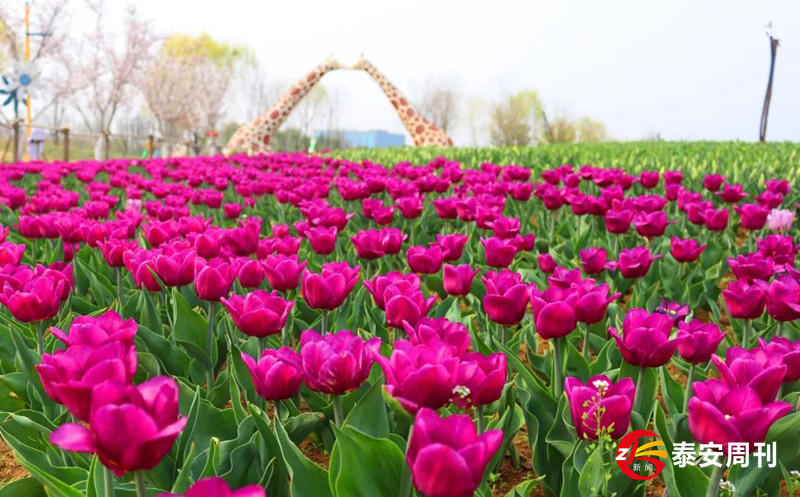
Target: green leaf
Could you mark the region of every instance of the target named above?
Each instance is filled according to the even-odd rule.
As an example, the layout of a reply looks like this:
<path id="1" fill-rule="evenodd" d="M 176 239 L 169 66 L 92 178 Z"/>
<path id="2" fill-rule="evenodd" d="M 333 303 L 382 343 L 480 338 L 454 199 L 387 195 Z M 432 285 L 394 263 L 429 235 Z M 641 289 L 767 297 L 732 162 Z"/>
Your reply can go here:
<path id="1" fill-rule="evenodd" d="M 291 496 L 296 497 L 333 497 L 329 484 L 329 473 L 304 456 L 297 447 L 289 438 L 287 433 L 281 425 L 277 423 L 275 430 L 283 457 L 286 462 L 291 480 Z"/>
<path id="2" fill-rule="evenodd" d="M 386 495 L 386 489 L 399 489 L 405 457 L 396 444 L 387 438 L 375 438 L 346 426 L 342 430 L 334 426 L 337 448 L 332 455 L 331 469 L 335 468 L 336 472 L 330 474 L 330 480 L 333 484 L 334 492 L 337 497 Z"/>
<path id="3" fill-rule="evenodd" d="M 581 495 L 589 496 L 594 495 L 598 495 L 602 489 L 605 479 L 605 472 L 603 456 L 603 445 L 598 445 L 596 449 L 590 455 L 580 472 L 578 487 Z M 581 448 L 576 450 L 583 450 Z"/>
<path id="4" fill-rule="evenodd" d="M 537 488 L 545 477 L 543 476 L 534 479 L 530 479 L 516 485 L 515 487 L 505 494 L 505 497 L 530 497 L 533 493 L 534 489 Z"/>
<path id="5" fill-rule="evenodd" d="M 661 475 L 664 482 L 670 495 L 674 497 L 692 497 L 705 495 L 708 484 L 708 477 L 696 466 L 692 466 L 688 465 L 682 468 L 673 465 L 672 459 L 668 457 Z M 659 405 L 656 409 L 656 432 L 661 438 L 664 443 L 667 453 L 671 455 L 673 448 L 673 443 L 668 429 L 666 416 Z M 750 495 L 746 493 L 742 495 Z"/>
<path id="6" fill-rule="evenodd" d="M 777 462 L 789 468 L 796 468 L 800 466 L 800 446 L 797 442 L 800 431 L 800 412 L 793 412 L 775 422 L 769 429 L 765 442 L 769 444 L 775 441 L 777 449 Z M 737 490 L 737 494 L 746 495 L 754 495 L 757 488 L 767 489 L 777 479 L 781 478 L 780 468 L 769 468 L 764 463 L 760 469 L 751 455 L 751 462 L 748 467 L 734 466 L 729 473 L 729 480 L 733 482 Z"/>
<path id="7" fill-rule="evenodd" d="M 356 402 L 355 406 L 348 415 L 345 421 L 345 425 L 350 426 L 365 434 L 379 438 L 386 438 L 389 434 L 389 423 L 386 404 L 383 399 L 383 385 L 381 381 L 376 381 L 362 398 Z"/>
<path id="8" fill-rule="evenodd" d="M 7 484 L 0 489 L 0 497 L 46 497 L 46 494 L 42 484 L 32 477 L 28 477 Z"/>

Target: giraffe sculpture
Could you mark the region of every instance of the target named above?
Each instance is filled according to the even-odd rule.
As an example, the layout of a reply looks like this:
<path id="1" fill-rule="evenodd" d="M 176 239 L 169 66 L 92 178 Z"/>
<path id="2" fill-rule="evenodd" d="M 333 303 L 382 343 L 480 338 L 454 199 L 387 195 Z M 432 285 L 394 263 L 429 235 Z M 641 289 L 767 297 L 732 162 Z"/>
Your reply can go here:
<path id="1" fill-rule="evenodd" d="M 279 101 L 265 113 L 251 122 L 237 129 L 223 150 L 224 154 L 229 155 L 237 150 L 251 154 L 271 151 L 271 139 L 303 97 L 313 88 L 323 75 L 330 71 L 341 67 L 339 63 L 329 58 L 316 67 L 302 79 L 298 81 L 283 95 Z"/>
<path id="2" fill-rule="evenodd" d="M 238 151 L 251 154 L 271 151 L 271 141 L 273 136 L 299 102 L 328 71 L 344 68 L 334 60 L 328 59 L 313 70 L 304 78 L 299 81 L 268 111 L 251 122 L 239 128 L 231 138 L 223 151 L 227 156 Z M 403 94 L 379 71 L 368 61 L 362 57 L 355 65 L 346 68 L 364 70 L 377 82 L 394 107 L 402 122 L 414 141 L 415 146 L 452 146 L 453 142 L 446 132 L 429 121 L 413 108 Z"/>
<path id="3" fill-rule="evenodd" d="M 453 146 L 452 140 L 444 130 L 435 125 L 419 113 L 415 108 L 411 106 L 407 99 L 376 67 L 362 56 L 352 68 L 364 70 L 376 81 L 395 109 L 402 122 L 414 141 L 415 146 L 440 146 L 444 147 Z"/>

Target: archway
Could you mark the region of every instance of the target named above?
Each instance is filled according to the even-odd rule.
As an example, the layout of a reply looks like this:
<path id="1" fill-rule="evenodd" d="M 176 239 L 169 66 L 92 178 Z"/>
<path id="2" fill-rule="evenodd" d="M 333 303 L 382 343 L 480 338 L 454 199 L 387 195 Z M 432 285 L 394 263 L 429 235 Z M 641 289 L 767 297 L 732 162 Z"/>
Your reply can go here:
<path id="1" fill-rule="evenodd" d="M 237 152 L 256 153 L 269 152 L 272 138 L 300 101 L 317 83 L 323 75 L 332 70 L 341 69 L 349 69 L 364 70 L 376 81 L 397 112 L 402 122 L 414 141 L 415 146 L 452 146 L 453 142 L 446 132 L 421 115 L 408 101 L 404 95 L 379 71 L 363 57 L 354 66 L 343 66 L 331 59 L 326 60 L 290 88 L 272 108 L 251 122 L 240 127 L 233 135 L 224 149 L 226 156 Z"/>

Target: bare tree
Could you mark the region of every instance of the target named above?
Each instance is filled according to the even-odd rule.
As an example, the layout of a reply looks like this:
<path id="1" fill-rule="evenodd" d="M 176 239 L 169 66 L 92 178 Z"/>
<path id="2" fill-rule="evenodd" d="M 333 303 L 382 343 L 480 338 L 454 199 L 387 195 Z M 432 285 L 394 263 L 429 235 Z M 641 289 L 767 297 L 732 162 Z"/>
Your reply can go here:
<path id="1" fill-rule="evenodd" d="M 31 31 L 39 36 L 32 37 L 30 59 L 40 69 L 46 68 L 39 81 L 34 108 L 34 119 L 49 111 L 53 105 L 59 104 L 62 110 L 55 112 L 58 122 L 63 117 L 63 103 L 75 90 L 70 78 L 65 76 L 64 71 L 55 64 L 63 55 L 66 45 L 65 41 L 69 30 L 69 19 L 67 9 L 68 0 L 43 0 L 35 4 L 31 11 Z M 0 3 L 0 60 L 4 65 L 8 63 L 21 64 L 25 59 L 25 34 L 24 11 L 22 2 Z M 5 120 L 6 116 L 0 109 L 0 114 Z"/>
<path id="2" fill-rule="evenodd" d="M 321 122 L 326 122 L 330 116 L 332 105 L 327 89 L 322 84 L 316 84 L 303 98 L 292 113 L 292 120 L 297 123 L 298 128 L 303 135 L 308 136 L 312 126 Z"/>
<path id="3" fill-rule="evenodd" d="M 419 109 L 422 114 L 432 122 L 446 132 L 451 131 L 455 125 L 458 117 L 458 96 L 456 92 L 449 83 L 440 81 L 428 81 L 422 93 Z"/>
<path id="4" fill-rule="evenodd" d="M 134 82 L 145 66 L 156 41 L 156 37 L 149 22 L 141 18 L 132 5 L 126 12 L 121 42 L 105 29 L 105 0 L 86 0 L 86 4 L 95 18 L 95 25 L 78 46 L 79 54 L 75 53 L 65 54 L 62 61 L 68 72 L 75 80 L 77 91 L 75 95 L 76 107 L 86 126 L 92 131 L 101 132 L 110 130 L 114 120 L 122 106 L 129 101 L 136 87 Z"/>
<path id="5" fill-rule="evenodd" d="M 193 102 L 198 90 L 198 86 L 193 79 L 191 69 L 191 61 L 187 59 L 169 56 L 162 53 L 148 64 L 145 74 L 141 81 L 141 86 L 147 106 L 152 113 L 157 123 L 160 134 L 164 137 L 170 139 L 177 139 L 181 132 L 191 126 Z"/>
<path id="6" fill-rule="evenodd" d="M 51 0 L 37 3 L 36 8 L 31 11 L 31 18 L 32 30 L 45 36 L 36 37 L 40 42 L 32 45 L 30 60 L 36 61 L 57 55 L 62 48 L 66 35 L 63 23 L 66 15 L 66 6 L 70 0 Z M 0 25 L 4 26 L 1 32 L 3 50 L 13 62 L 24 62 L 25 48 L 24 12 L 21 2 L 12 2 L 9 4 L 0 4 Z"/>
<path id="7" fill-rule="evenodd" d="M 199 148 L 199 138 L 210 130 L 218 131 L 225 109 L 224 105 L 232 82 L 243 64 L 249 64 L 254 60 L 247 49 L 215 41 L 205 33 L 197 37 L 176 34 L 165 41 L 158 54 L 147 66 L 140 84 L 147 106 L 157 121 L 159 130 L 163 137 L 173 140 L 189 134 Z"/>

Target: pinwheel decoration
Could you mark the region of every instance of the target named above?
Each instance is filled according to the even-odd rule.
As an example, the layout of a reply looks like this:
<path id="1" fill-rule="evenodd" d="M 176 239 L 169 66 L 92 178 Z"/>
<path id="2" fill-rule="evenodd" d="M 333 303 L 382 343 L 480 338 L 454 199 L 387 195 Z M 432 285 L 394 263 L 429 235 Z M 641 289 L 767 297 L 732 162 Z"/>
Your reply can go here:
<path id="1" fill-rule="evenodd" d="M 3 102 L 3 107 L 13 103 L 15 114 L 18 113 L 19 102 L 26 96 L 30 96 L 36 88 L 40 74 L 31 62 L 21 64 L 17 65 L 12 73 L 4 75 L 0 78 L 2 82 L 2 86 L 0 86 L 0 95 L 6 95 L 6 99 Z"/>

